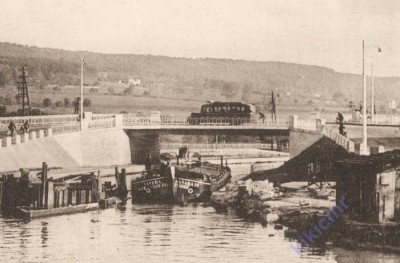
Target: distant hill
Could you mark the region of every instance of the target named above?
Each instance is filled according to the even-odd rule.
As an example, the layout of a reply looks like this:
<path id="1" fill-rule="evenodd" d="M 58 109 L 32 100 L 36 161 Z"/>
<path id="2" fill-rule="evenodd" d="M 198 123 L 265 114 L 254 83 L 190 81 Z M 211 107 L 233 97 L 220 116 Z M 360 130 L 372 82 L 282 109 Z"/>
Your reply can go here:
<path id="1" fill-rule="evenodd" d="M 0 71 L 6 83 L 13 84 L 15 76 L 15 69 L 23 64 L 28 66 L 31 81 L 31 85 L 56 84 L 61 85 L 79 85 L 80 69 L 80 57 L 84 56 L 86 62 L 85 71 L 85 84 L 91 85 L 101 82 L 116 82 L 120 80 L 126 81 L 130 77 L 140 78 L 143 84 L 151 89 L 154 94 L 167 93 L 172 97 L 185 92 L 185 96 L 200 99 L 223 99 L 252 101 L 266 97 L 273 90 L 283 98 L 289 104 L 298 99 L 341 100 L 352 100 L 358 103 L 361 97 L 361 75 L 339 73 L 324 67 L 277 62 L 260 62 L 209 58 L 193 59 L 145 55 L 106 54 L 87 52 L 69 51 L 58 49 L 32 47 L 0 42 Z M 394 99 L 399 100 L 400 78 L 375 78 L 378 100 L 386 101 Z"/>

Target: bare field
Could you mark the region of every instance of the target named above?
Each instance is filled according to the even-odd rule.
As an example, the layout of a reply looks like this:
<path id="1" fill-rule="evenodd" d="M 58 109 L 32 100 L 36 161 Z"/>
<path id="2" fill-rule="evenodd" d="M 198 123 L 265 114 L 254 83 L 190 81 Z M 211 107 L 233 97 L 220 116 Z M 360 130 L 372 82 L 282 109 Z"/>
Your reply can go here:
<path id="1" fill-rule="evenodd" d="M 192 98 L 178 98 L 171 94 L 164 94 L 158 97 L 152 96 L 139 96 L 116 94 L 113 95 L 105 93 L 105 87 L 100 87 L 100 90 L 96 93 L 89 92 L 89 90 L 84 90 L 84 97 L 91 100 L 91 106 L 84 109 L 87 111 L 91 111 L 95 113 L 119 113 L 123 111 L 132 113 L 137 112 L 162 111 L 163 115 L 183 116 L 187 116 L 192 112 L 198 112 L 202 104 L 206 103 L 206 100 L 193 95 Z M 31 106 L 42 109 L 46 114 L 66 114 L 75 112 L 72 105 L 68 107 L 64 107 L 64 99 L 68 98 L 72 104 L 76 97 L 80 96 L 80 91 L 79 87 L 73 88 L 67 88 L 59 90 L 55 90 L 51 88 L 39 89 L 32 87 L 30 91 Z M 277 117 L 283 119 L 287 119 L 289 115 L 295 114 L 303 118 L 311 118 L 311 112 L 315 112 L 318 109 L 323 109 L 320 116 L 332 122 L 336 117 L 338 111 L 345 111 L 344 105 L 325 105 L 321 103 L 309 104 L 300 103 L 296 104 L 291 103 L 291 99 L 287 98 L 277 105 Z M 43 107 L 43 101 L 46 97 L 52 100 L 53 107 Z M 257 102 L 258 106 L 268 105 L 268 98 Z M 11 94 L 16 93 L 15 88 L 10 86 L 6 91 Z M 17 109 L 17 105 L 8 106 L 9 112 Z M 63 106 L 58 108 L 53 105 L 58 101 L 61 101 Z M 265 117 L 269 118 L 270 116 L 267 112 Z M 124 86 L 120 84 L 115 84 L 117 85 Z"/>

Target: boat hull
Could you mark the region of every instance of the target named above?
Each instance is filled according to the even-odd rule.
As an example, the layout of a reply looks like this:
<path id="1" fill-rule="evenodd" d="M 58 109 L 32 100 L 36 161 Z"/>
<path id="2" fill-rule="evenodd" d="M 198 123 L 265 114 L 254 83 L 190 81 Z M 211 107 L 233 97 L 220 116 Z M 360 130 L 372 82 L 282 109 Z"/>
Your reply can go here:
<path id="1" fill-rule="evenodd" d="M 131 187 L 132 203 L 142 202 L 164 202 L 169 203 L 174 201 L 173 196 L 172 183 L 171 178 L 165 177 L 157 177 L 153 178 L 144 179 L 140 178 L 131 182 Z"/>
<path id="2" fill-rule="evenodd" d="M 181 203 L 192 201 L 208 201 L 212 193 L 224 187 L 231 179 L 231 175 L 230 168 L 226 166 L 221 166 L 205 163 L 196 162 L 189 165 L 180 165 L 175 166 L 174 191 L 174 195 L 176 200 Z"/>
<path id="3" fill-rule="evenodd" d="M 180 177 L 174 179 L 174 191 L 175 199 L 180 203 L 184 202 L 195 201 L 206 201 L 211 195 L 211 183 L 205 182 L 198 180 L 193 180 L 185 178 L 178 178 Z"/>

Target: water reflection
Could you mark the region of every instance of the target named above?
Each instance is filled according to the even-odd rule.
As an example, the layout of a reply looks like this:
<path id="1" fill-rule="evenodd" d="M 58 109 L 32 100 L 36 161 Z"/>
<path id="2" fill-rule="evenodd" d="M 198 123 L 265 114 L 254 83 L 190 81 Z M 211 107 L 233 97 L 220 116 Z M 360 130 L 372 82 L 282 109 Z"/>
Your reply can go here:
<path id="1" fill-rule="evenodd" d="M 41 234 L 42 232 L 41 237 L 42 242 L 41 243 L 43 248 L 47 247 L 46 242 L 47 244 L 48 236 L 48 232 L 47 227 L 43 226 L 45 227 L 42 227 Z"/>

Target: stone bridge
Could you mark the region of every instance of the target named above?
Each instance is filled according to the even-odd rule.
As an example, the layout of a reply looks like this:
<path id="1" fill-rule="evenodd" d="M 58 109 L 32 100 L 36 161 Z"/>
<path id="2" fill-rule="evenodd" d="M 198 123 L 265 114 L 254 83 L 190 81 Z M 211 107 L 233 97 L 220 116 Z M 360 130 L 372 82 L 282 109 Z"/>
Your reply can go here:
<path id="1" fill-rule="evenodd" d="M 220 118 L 193 120 L 182 118 L 163 116 L 158 112 L 153 112 L 149 115 L 121 114 L 94 114 L 85 111 L 84 118 L 81 122 L 78 115 L 53 115 L 0 118 L 0 129 L 2 133 L 0 153 L 0 159 L 4 160 L 0 166 L 0 170 L 11 170 L 22 167 L 33 167 L 38 166 L 44 161 L 54 166 L 68 167 L 73 166 L 94 166 L 124 164 L 136 162 L 138 158 L 144 158 L 148 153 L 159 152 L 161 143 L 159 139 L 161 134 L 196 135 L 207 135 L 215 136 L 216 140 L 211 143 L 211 147 L 227 149 L 233 147 L 251 148 L 280 150 L 285 151 L 289 149 L 291 157 L 294 157 L 311 145 L 321 137 L 325 137 L 349 153 L 357 153 L 357 144 L 352 140 L 338 134 L 337 129 L 325 123 L 324 119 L 309 120 L 301 119 L 296 116 L 291 116 L 286 120 L 279 120 L 274 122 L 263 120 L 252 122 L 242 119 L 238 119 L 234 122 L 228 119 Z M 7 135 L 8 124 L 12 120 L 17 126 L 17 130 L 26 120 L 30 124 L 31 132 L 23 134 L 17 134 L 12 137 Z M 244 143 L 237 141 L 224 141 L 217 138 L 221 135 L 237 138 L 244 136 L 257 136 L 264 139 L 256 144 Z M 382 147 L 375 148 L 370 151 L 383 151 Z"/>

